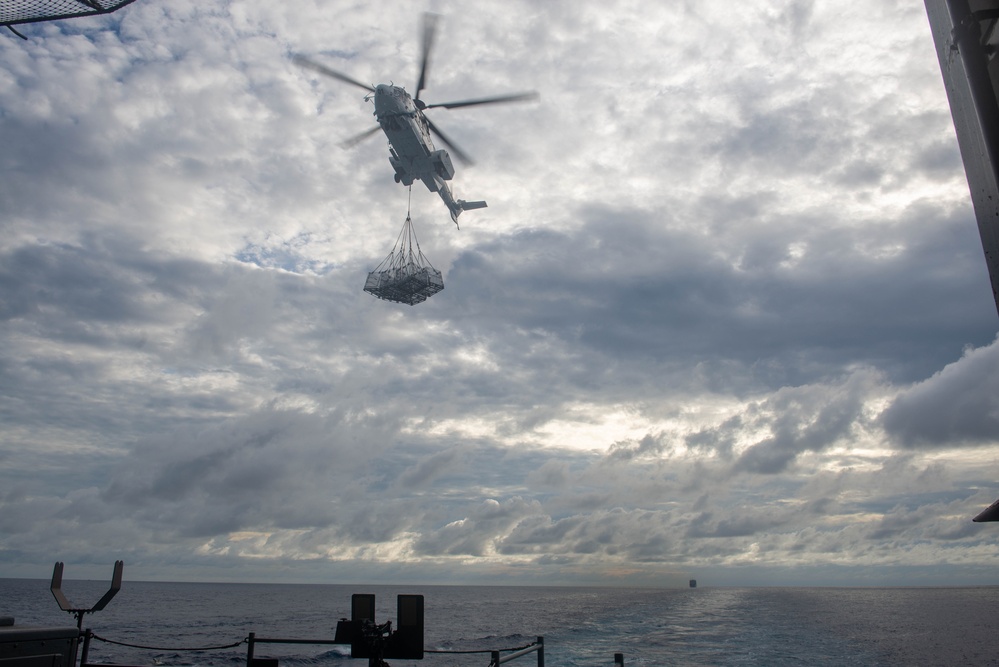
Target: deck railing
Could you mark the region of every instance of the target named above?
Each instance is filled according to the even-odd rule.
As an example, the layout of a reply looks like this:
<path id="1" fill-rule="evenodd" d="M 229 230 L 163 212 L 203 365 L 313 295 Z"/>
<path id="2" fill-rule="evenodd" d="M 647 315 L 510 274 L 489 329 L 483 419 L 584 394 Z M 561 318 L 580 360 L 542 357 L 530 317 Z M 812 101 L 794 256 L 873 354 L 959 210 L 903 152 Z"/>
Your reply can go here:
<path id="1" fill-rule="evenodd" d="M 538 636 L 535 644 L 505 656 L 501 656 L 501 651 L 491 651 L 491 661 L 488 667 L 498 667 L 502 664 L 516 659 L 532 653 L 537 653 L 537 667 L 544 667 L 544 637 Z"/>
<path id="2" fill-rule="evenodd" d="M 343 643 L 328 639 L 307 639 L 258 637 L 252 631 L 245 640 L 224 646 L 202 647 L 195 649 L 179 649 L 175 647 L 169 650 L 204 650 L 233 648 L 242 643 L 247 643 L 246 667 L 280 667 L 279 658 L 260 658 L 255 656 L 256 647 L 263 644 L 304 645 L 335 645 Z M 478 653 L 491 655 L 488 667 L 496 667 L 529 655 L 535 654 L 538 667 L 545 667 L 544 636 L 538 636 L 535 642 L 528 646 L 516 649 L 463 651 L 459 650 L 425 650 L 431 654 L 463 654 Z M 81 634 L 79 667 L 139 667 L 130 665 L 95 663 L 89 662 L 89 650 L 92 639 L 98 639 L 105 642 L 138 648 L 154 648 L 112 641 L 95 635 L 89 628 Z M 613 667 L 624 667 L 624 658 L 622 653 L 614 653 Z"/>

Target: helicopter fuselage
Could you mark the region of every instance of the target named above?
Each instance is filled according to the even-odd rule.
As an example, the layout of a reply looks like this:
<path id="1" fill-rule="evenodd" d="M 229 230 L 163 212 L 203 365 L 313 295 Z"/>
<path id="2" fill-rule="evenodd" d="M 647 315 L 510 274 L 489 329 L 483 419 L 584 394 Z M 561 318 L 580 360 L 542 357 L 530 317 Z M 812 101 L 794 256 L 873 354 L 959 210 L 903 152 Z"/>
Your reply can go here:
<path id="1" fill-rule="evenodd" d="M 438 194 L 447 206 L 455 223 L 461 211 L 470 208 L 482 208 L 486 202 L 466 202 L 454 199 L 448 182 L 454 177 L 454 170 L 450 156 L 446 150 L 435 148 L 427 120 L 415 101 L 402 87 L 386 84 L 376 85 L 373 97 L 376 118 L 390 145 L 390 162 L 395 172 L 395 181 L 410 187 L 415 180 L 421 180 L 429 190 Z"/>

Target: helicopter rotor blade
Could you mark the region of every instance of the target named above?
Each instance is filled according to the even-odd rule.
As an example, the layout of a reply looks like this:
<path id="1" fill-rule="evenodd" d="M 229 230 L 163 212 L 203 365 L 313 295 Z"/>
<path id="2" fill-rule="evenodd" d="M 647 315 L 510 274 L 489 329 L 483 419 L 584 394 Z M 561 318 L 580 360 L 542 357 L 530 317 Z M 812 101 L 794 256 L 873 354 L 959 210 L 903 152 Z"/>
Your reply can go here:
<path id="1" fill-rule="evenodd" d="M 371 92 L 375 92 L 374 87 L 356 80 L 345 74 L 315 62 L 301 55 L 295 55 L 293 60 L 297 65 L 314 71 L 352 85 L 362 88 Z"/>
<path id="2" fill-rule="evenodd" d="M 426 109 L 441 107 L 449 109 L 478 105 L 538 100 L 541 96 L 535 91 L 477 99 L 431 104 L 424 105 Z"/>
<path id="3" fill-rule="evenodd" d="M 428 12 L 424 14 L 423 30 L 422 37 L 422 49 L 420 73 L 417 85 L 415 92 L 414 99 L 419 99 L 421 91 L 425 88 L 427 81 L 427 76 L 429 67 L 430 55 L 432 49 L 435 36 L 437 23 L 439 19 L 439 15 Z"/>
<path id="4" fill-rule="evenodd" d="M 381 128 L 380 124 L 375 126 L 349 139 L 340 142 L 340 146 L 344 148 L 351 148 L 377 133 Z"/>
<path id="5" fill-rule="evenodd" d="M 475 162 L 465 153 L 454 144 L 447 136 L 443 134 L 429 118 L 424 117 L 430 130 L 440 139 L 443 144 L 449 148 L 452 154 L 464 164 L 470 166 Z"/>

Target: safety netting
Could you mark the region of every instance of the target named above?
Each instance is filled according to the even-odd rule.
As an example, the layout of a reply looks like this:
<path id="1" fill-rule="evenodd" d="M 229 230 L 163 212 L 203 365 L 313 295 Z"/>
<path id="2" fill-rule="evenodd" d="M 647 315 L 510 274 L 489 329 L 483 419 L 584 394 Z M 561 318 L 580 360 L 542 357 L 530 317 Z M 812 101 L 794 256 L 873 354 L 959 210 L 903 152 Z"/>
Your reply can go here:
<path id="1" fill-rule="evenodd" d="M 408 214 L 405 223 L 391 252 L 374 270 L 369 273 L 363 291 L 385 300 L 412 305 L 423 302 L 444 288 L 441 272 L 435 269 L 423 254 L 419 246 L 410 216 Z"/>
<path id="2" fill-rule="evenodd" d="M 109 13 L 129 4 L 135 0 L 0 0 L 0 25 L 11 25 Z"/>

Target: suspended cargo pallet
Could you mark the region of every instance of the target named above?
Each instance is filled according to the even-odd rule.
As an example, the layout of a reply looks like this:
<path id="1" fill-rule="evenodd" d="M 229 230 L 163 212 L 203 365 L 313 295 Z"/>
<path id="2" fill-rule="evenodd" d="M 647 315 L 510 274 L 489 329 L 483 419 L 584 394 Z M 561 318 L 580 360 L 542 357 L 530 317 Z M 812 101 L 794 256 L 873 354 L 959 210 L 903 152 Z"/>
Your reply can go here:
<path id="1" fill-rule="evenodd" d="M 420 249 L 411 219 L 408 214 L 403 228 L 390 254 L 368 276 L 363 290 L 380 299 L 411 305 L 422 302 L 443 289 L 442 274 L 431 265 Z"/>

